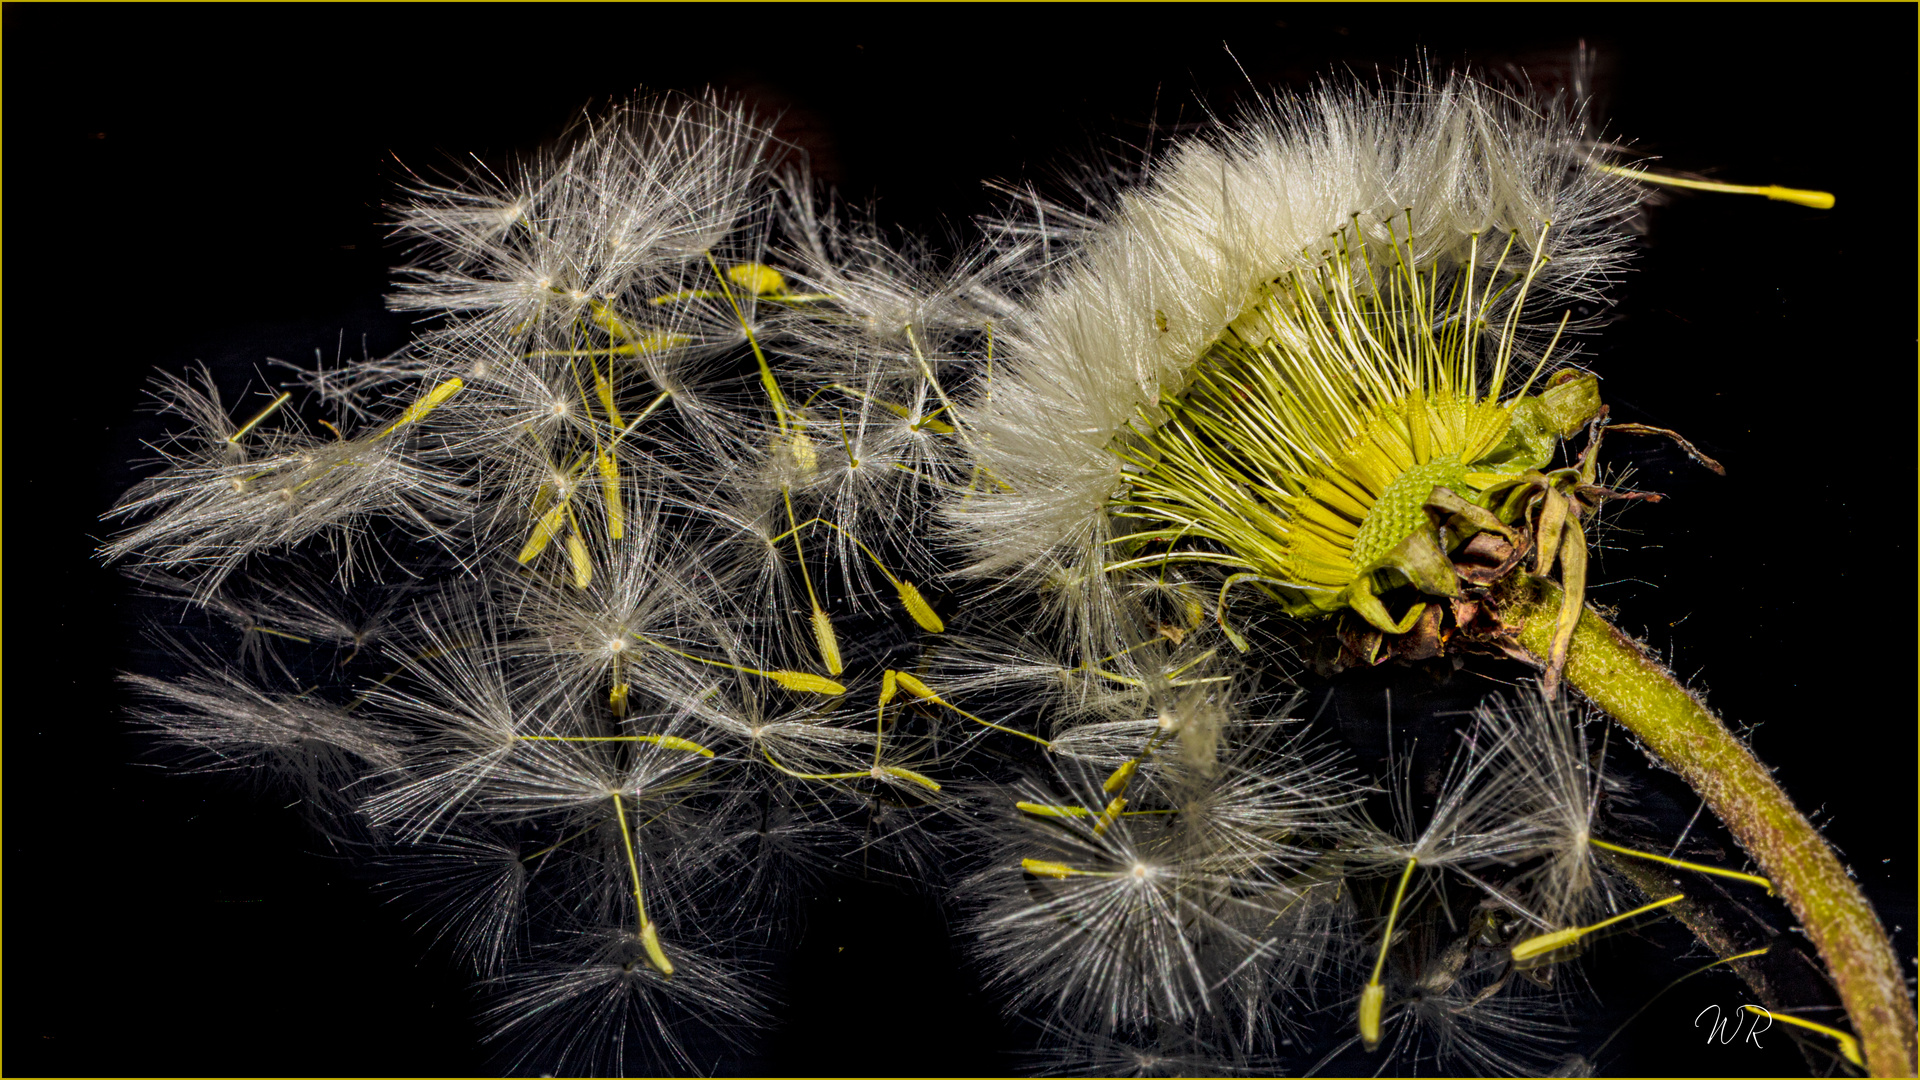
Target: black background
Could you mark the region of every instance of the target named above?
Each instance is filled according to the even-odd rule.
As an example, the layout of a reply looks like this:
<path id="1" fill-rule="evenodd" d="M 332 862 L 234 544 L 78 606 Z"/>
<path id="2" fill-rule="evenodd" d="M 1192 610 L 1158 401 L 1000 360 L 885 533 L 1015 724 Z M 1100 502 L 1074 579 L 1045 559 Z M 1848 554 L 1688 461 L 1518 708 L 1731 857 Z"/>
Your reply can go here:
<path id="1" fill-rule="evenodd" d="M 395 1074 L 487 1072 L 469 991 L 276 794 L 168 772 L 116 716 L 135 638 L 118 578 L 89 560 L 101 513 L 132 480 L 154 421 L 138 411 L 148 372 L 207 361 L 233 400 L 264 359 L 386 353 L 406 341 L 408 322 L 380 305 L 393 253 L 379 223 L 401 173 L 472 151 L 495 161 L 556 136 L 583 106 L 633 91 L 726 86 L 772 114 L 820 175 L 899 226 L 959 230 L 993 202 L 983 178 L 1055 184 L 1072 158 L 1136 159 L 1157 115 L 1155 139 L 1270 88 L 1299 87 L 1331 69 L 1403 68 L 1421 47 L 1440 65 L 1520 66 L 1548 85 L 1564 79 L 1578 40 L 1596 49 L 1598 103 L 1608 131 L 1680 168 L 1735 181 L 1827 188 L 1840 200 L 1828 213 L 1748 198 L 1680 195 L 1655 210 L 1614 324 L 1589 353 L 1617 417 L 1679 428 L 1730 468 L 1722 481 L 1651 443 L 1632 449 L 1640 483 L 1672 498 L 1628 513 L 1597 570 L 1602 597 L 1740 725 L 1795 799 L 1824 825 L 1913 956 L 1914 835 L 1910 488 L 1915 220 L 1913 8 L 1240 7 L 884 8 L 743 7 L 113 8 L 8 5 L 5 9 L 7 479 L 14 525 L 7 612 L 16 704 L 6 726 L 6 1071 L 21 1074 Z M 787 996 L 797 1003 L 752 1068 L 775 1073 L 1000 1073 L 1018 1067 L 990 1002 L 973 994 L 937 912 L 925 903 L 859 892 L 817 903 Z M 1751 1074 L 1795 1065 L 1696 1046 L 1692 1006 L 1654 1007 L 1601 1060 L 1610 1072 Z M 1670 975 L 1637 975 L 1628 947 L 1599 962 L 1621 1018 Z M 1725 975 L 1698 999 L 1745 1000 Z"/>

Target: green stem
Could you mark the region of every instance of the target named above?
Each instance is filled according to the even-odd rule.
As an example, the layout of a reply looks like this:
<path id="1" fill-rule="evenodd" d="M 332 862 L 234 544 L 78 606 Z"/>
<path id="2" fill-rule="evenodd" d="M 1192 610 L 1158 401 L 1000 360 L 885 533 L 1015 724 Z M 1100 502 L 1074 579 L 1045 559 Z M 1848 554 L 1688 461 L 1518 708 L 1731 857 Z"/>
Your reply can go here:
<path id="1" fill-rule="evenodd" d="M 1824 960 L 1875 1076 L 1915 1076 L 1915 1015 L 1898 962 L 1880 920 L 1823 837 L 1794 806 L 1769 772 L 1711 711 L 1630 638 L 1587 607 L 1578 621 L 1564 672 L 1565 679 L 1632 732 L 1652 752 L 1684 778 L 1772 880 Z M 1562 592 L 1538 578 L 1522 578 L 1507 587 L 1500 610 L 1504 621 L 1518 631 L 1517 644 L 1543 665 L 1553 646 Z"/>

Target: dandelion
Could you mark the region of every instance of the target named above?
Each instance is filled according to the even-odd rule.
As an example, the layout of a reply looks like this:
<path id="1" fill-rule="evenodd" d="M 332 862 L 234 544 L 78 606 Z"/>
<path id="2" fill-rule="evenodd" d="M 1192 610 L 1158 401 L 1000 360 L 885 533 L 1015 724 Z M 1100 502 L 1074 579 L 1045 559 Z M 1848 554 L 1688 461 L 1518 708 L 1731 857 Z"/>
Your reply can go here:
<path id="1" fill-rule="evenodd" d="M 1386 1050 L 1393 1061 L 1410 1070 L 1437 1066 L 1482 1075 L 1544 1075 L 1563 1052 L 1568 1029 L 1561 1009 L 1547 995 L 1512 976 L 1487 949 L 1476 947 L 1470 936 L 1447 938 L 1436 926 L 1422 925 L 1413 958 L 1397 983 L 1405 986 L 1394 1011 L 1387 1020 Z"/>
<path id="2" fill-rule="evenodd" d="M 500 1025 L 494 1039 L 507 1045 L 512 1065 L 520 1069 L 538 1062 L 569 1071 L 622 1075 L 668 1069 L 692 1071 L 713 1051 L 736 1045 L 746 1031 L 768 1013 L 766 991 L 751 981 L 751 968 L 720 953 L 710 957 L 686 952 L 675 976 L 665 977 L 644 960 L 643 950 L 627 930 L 607 928 L 582 932 L 574 943 L 556 948 L 557 955 L 502 978 L 488 1014 Z"/>
<path id="3" fill-rule="evenodd" d="M 756 181 L 763 177 L 768 133 L 740 112 L 711 99 L 672 103 L 632 102 L 585 122 L 571 150 L 533 163 L 509 181 L 482 170 L 452 185 L 420 180 L 397 215 L 396 232 L 419 243 L 423 259 L 410 269 L 396 302 L 403 309 L 468 313 L 459 330 L 496 328 L 537 341 L 553 333 L 564 344 L 577 317 L 636 288 L 648 288 L 726 238 L 764 197 Z"/>
<path id="4" fill-rule="evenodd" d="M 398 846 L 375 862 L 384 888 L 405 899 L 418 910 L 433 943 L 443 943 L 482 977 L 495 974 L 523 936 L 529 869 L 519 844 L 496 832 L 471 834 L 445 833 L 416 844 Z"/>
<path id="5" fill-rule="evenodd" d="M 1329 89 L 1310 102 L 1279 106 L 1271 120 L 1183 148 L 1083 244 L 1071 269 L 1028 304 L 1020 323 L 1007 329 L 992 401 L 973 410 L 983 467 L 1005 485 L 956 507 L 955 523 L 981 555 L 975 571 L 1012 567 L 1032 573 L 1049 553 L 1177 541 L 1178 554 L 1099 561 L 1147 566 L 1197 560 L 1272 579 L 1318 611 L 1362 598 L 1388 554 L 1404 540 L 1427 493 L 1415 486 L 1537 466 L 1557 435 L 1586 416 L 1539 416 L 1540 401 L 1520 409 L 1556 334 L 1532 322 L 1535 309 L 1588 296 L 1615 270 L 1625 245 L 1608 227 L 1632 206 L 1631 184 L 1579 165 L 1585 143 L 1557 113 L 1528 113 L 1467 80 L 1389 95 Z M 1386 490 L 1415 468 L 1421 477 Z"/>
<path id="6" fill-rule="evenodd" d="M 1603 749 L 1597 754 L 1587 743 L 1586 728 L 1577 711 L 1562 703 L 1528 696 L 1518 705 L 1504 697 L 1476 711 L 1476 721 L 1481 729 L 1505 734 L 1513 764 L 1512 789 L 1520 809 L 1544 830 L 1540 845 L 1544 855 L 1540 866 L 1528 876 L 1524 892 L 1532 900 L 1522 908 L 1539 929 L 1549 929 L 1567 924 L 1584 913 L 1612 906 L 1612 892 L 1596 855 L 1599 808 L 1607 787 Z"/>
<path id="7" fill-rule="evenodd" d="M 974 921 L 983 956 L 1014 1007 L 1037 1007 L 1050 1022 L 1090 1026 L 1101 1033 L 1161 1031 L 1222 1024 L 1232 1007 L 1256 1017 L 1272 1010 L 1285 994 L 1251 996 L 1234 1003 L 1220 991 L 1258 969 L 1269 988 L 1287 986 L 1293 973 L 1314 967 L 1325 938 L 1310 929 L 1339 895 L 1339 876 L 1323 866 L 1323 853 L 1351 835 L 1352 783 L 1329 755 L 1273 748 L 1274 727 L 1241 721 L 1235 753 L 1197 768 L 1179 753 L 1156 757 L 1154 739 L 1118 768 L 1093 770 L 1075 763 L 1058 769 L 1065 789 L 1032 785 L 997 796 L 1004 822 L 985 839 L 995 859 L 965 887 L 981 911 Z"/>
<path id="8" fill-rule="evenodd" d="M 756 773 L 772 772 L 771 778 L 831 774 L 844 778 L 866 776 L 865 760 L 876 736 L 869 713 L 827 713 L 815 702 L 782 710 L 765 681 L 746 672 L 702 674 L 687 672 L 678 680 L 650 689 L 710 734 L 703 736 L 718 745 L 736 745 L 744 766 Z M 775 781 L 777 789 L 789 786 Z"/>
<path id="9" fill-rule="evenodd" d="M 248 773 L 262 770 L 297 788 L 318 805 L 339 806 L 351 782 L 369 768 L 397 765 L 411 736 L 405 729 L 379 719 L 355 715 L 341 706 L 302 694 L 266 689 L 239 672 L 211 660 L 194 664 L 199 673 L 173 682 L 132 674 L 122 679 L 147 699 L 131 713 L 135 721 L 199 752 L 203 769 Z"/>
<path id="10" fill-rule="evenodd" d="M 554 1071 L 705 1070 L 769 1022 L 768 982 L 813 894 L 848 875 L 883 875 L 954 900 L 985 980 L 1062 1071 L 1262 1071 L 1363 1045 L 1371 1068 L 1536 1071 L 1563 1053 L 1553 974 L 1580 944 L 1678 900 L 1624 901 L 1611 876 L 1618 859 L 1782 889 L 1827 953 L 1851 1006 L 1878 954 L 1807 907 L 1848 898 L 1828 875 L 1781 870 L 1782 835 L 1824 852 L 1711 715 L 1586 606 L 1588 522 L 1619 491 L 1599 479 L 1603 433 L 1659 435 L 1713 465 L 1675 432 L 1611 421 L 1595 376 L 1571 364 L 1630 245 L 1625 226 L 1654 175 L 1589 134 L 1577 106 L 1497 91 L 1462 75 L 1373 89 L 1337 84 L 1178 146 L 1111 204 L 995 223 L 993 243 L 954 257 L 839 208 L 800 171 L 777 176 L 769 126 L 719 99 L 636 99 L 581 122 L 556 149 L 517 167 L 412 182 L 389 216 L 410 253 L 392 304 L 428 320 L 405 353 L 307 374 L 245 408 L 228 407 L 210 381 L 162 377 L 156 396 L 186 427 L 113 514 L 128 524 L 102 551 L 236 634 L 241 667 L 191 648 L 185 677 L 130 676 L 143 720 L 212 766 L 287 774 L 493 996 L 486 1017 L 510 1067 Z M 1544 696 L 1477 712 L 1434 775 L 1389 761 L 1386 789 L 1297 710 L 1293 661 L 1266 610 L 1336 628 L 1349 661 L 1504 652 L 1542 667 Z M 1558 690 L 1563 678 L 1701 785 L 1768 876 L 1658 855 L 1604 812 L 1627 792 Z M 1888 1060 L 1886 1032 L 1854 1014 L 1868 1060 Z"/>
<path id="11" fill-rule="evenodd" d="M 1108 814 L 1109 798 L 1089 793 L 1071 801 L 1080 816 L 1023 815 L 1037 833 L 1016 865 L 995 867 L 995 879 L 977 886 L 994 899 L 980 919 L 984 957 L 1000 970 L 995 982 L 1015 1006 L 1036 1005 L 1069 1020 L 1092 1023 L 1105 1030 L 1150 1026 L 1159 1018 L 1179 1024 L 1209 1004 L 1215 951 L 1228 950 L 1230 968 L 1257 947 L 1234 927 L 1236 908 L 1274 890 L 1247 874 L 1208 865 L 1205 853 L 1172 843 L 1157 822 Z M 1060 805 L 1057 794 L 1031 789 L 1023 801 L 1038 806 Z"/>
<path id="12" fill-rule="evenodd" d="M 142 565 L 194 579 L 202 597 L 218 587 L 250 554 L 294 546 L 322 534 L 330 539 L 339 573 L 350 580 L 365 529 L 376 519 L 407 526 L 424 535 L 439 535 L 443 522 L 464 512 L 467 494 L 458 481 L 426 466 L 407 447 L 418 422 L 462 389 L 458 379 L 441 382 L 423 392 L 399 417 L 370 434 L 321 440 L 302 432 L 261 426 L 276 416 L 289 395 L 281 395 L 243 424 L 233 423 L 205 372 L 199 389 L 174 376 L 162 376 L 156 396 L 163 409 L 190 419 L 195 429 L 156 449 L 167 468 L 131 489 L 109 513 L 115 518 L 145 518 L 102 547 L 101 555 L 112 562 L 136 557 Z"/>
<path id="13" fill-rule="evenodd" d="M 1542 841 L 1540 825 L 1512 802 L 1513 783 L 1503 772 L 1509 767 L 1510 734 L 1494 728 L 1477 728 L 1455 756 L 1425 826 L 1417 827 L 1409 777 L 1404 773 L 1394 793 L 1395 834 L 1383 834 L 1353 852 L 1357 859 L 1400 869 L 1370 977 L 1362 991 L 1358 1009 L 1359 1036 L 1370 1049 L 1381 1041 L 1386 1008 L 1384 975 L 1399 913 L 1409 898 L 1419 870 L 1460 869 L 1518 861 L 1536 852 Z"/>
<path id="14" fill-rule="evenodd" d="M 1721 468 L 1673 431 L 1609 421 L 1595 376 L 1568 365 L 1576 302 L 1597 301 L 1626 251 L 1625 223 L 1651 177 L 1584 132 L 1578 112 L 1455 77 L 1376 92 L 1344 85 L 1276 105 L 1247 123 L 1183 145 L 1107 211 L 1075 225 L 1065 266 L 1032 290 L 1001 335 L 993 387 L 956 416 L 986 487 L 946 501 L 951 534 L 974 555 L 968 573 L 1044 583 L 1065 567 L 1074 587 L 1069 609 L 1083 636 L 1106 634 L 1122 582 L 1174 567 L 1205 568 L 1218 582 L 1213 617 L 1236 650 L 1252 648 L 1229 616 L 1237 587 L 1302 618 L 1336 614 L 1367 660 L 1396 638 L 1409 655 L 1437 655 L 1450 638 L 1538 663 L 1550 694 L 1564 677 L 1690 780 L 1782 891 L 1820 948 L 1858 1024 L 1884 1032 L 1883 1060 L 1911 1062 L 1910 1011 L 1879 923 L 1831 850 L 1729 730 L 1640 647 L 1585 606 L 1588 558 L 1583 520 L 1619 493 L 1596 482 L 1603 433 L 1666 436 L 1705 467 Z M 1379 1039 L 1379 964 L 1360 1005 L 1367 1042 Z M 1587 441 L 1572 464 L 1552 469 L 1562 442 L 1586 430 Z"/>
<path id="15" fill-rule="evenodd" d="M 788 178 L 780 210 L 803 297 L 781 326 L 791 334 L 796 364 L 821 391 L 811 397 L 813 442 L 828 449 L 808 484 L 825 503 L 825 515 L 847 538 L 871 523 L 897 535 L 914 535 L 927 507 L 926 488 L 963 487 L 968 479 L 962 441 L 951 414 L 951 392 L 960 388 L 936 382 L 936 371 L 954 372 L 954 360 L 990 350 L 994 321 L 1012 310 L 996 279 L 1024 253 L 1018 249 L 968 257 L 955 265 L 939 265 L 915 239 L 891 240 L 873 222 L 843 220 L 802 175 Z M 857 567 L 856 551 L 844 550 L 843 562 Z M 922 543 L 905 545 L 908 554 L 925 551 Z"/>

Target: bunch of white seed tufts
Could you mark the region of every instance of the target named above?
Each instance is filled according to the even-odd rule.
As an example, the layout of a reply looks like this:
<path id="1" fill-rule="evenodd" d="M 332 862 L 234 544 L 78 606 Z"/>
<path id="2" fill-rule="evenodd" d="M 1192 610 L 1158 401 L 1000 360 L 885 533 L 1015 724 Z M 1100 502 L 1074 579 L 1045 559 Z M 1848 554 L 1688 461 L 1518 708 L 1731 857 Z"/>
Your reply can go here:
<path id="1" fill-rule="evenodd" d="M 1029 202 L 976 251 L 952 260 L 849 214 L 791 170 L 766 125 L 723 101 L 638 99 L 581 124 L 561 147 L 516 169 L 413 183 L 392 215 L 412 254 L 392 304 L 426 319 L 404 354 L 314 373 L 237 422 L 214 389 L 163 378 L 159 404 L 191 425 L 113 514 L 134 522 L 103 549 L 162 593 L 218 617 L 180 656 L 212 656 L 238 630 L 243 663 L 197 658 L 184 678 L 129 677 L 141 721 L 217 768 L 279 770 L 482 980 L 506 1068 L 554 1073 L 711 1069 L 769 1024 L 806 895 L 864 875 L 927 891 L 956 907 L 984 980 L 1052 1071 L 1263 1070 L 1328 1062 L 1402 1071 L 1550 1069 L 1572 1051 L 1563 964 L 1587 934 L 1673 903 L 1619 869 L 1643 854 L 1585 715 L 1550 692 L 1385 734 L 1386 763 L 1352 752 L 1301 704 L 1297 666 L 1268 623 L 1251 639 L 1228 611 L 1237 585 L 1293 617 L 1338 616 L 1343 663 L 1452 658 L 1523 559 L 1578 600 L 1586 569 L 1581 517 L 1608 496 L 1589 466 L 1552 468 L 1563 440 L 1605 421 L 1594 378 L 1564 363 L 1623 258 L 1640 185 L 1586 129 L 1580 108 L 1456 76 L 1377 87 L 1334 84 L 1177 146 L 1096 214 Z"/>

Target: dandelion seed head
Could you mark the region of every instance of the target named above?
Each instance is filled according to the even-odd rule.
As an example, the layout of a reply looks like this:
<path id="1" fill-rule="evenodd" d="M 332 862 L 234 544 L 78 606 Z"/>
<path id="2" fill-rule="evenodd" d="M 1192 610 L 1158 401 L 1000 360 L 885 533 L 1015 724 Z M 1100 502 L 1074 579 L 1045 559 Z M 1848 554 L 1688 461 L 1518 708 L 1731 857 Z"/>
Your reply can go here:
<path id="1" fill-rule="evenodd" d="M 1383 90 L 1344 86 L 1277 103 L 1249 123 L 1183 145 L 1154 167 L 1145 186 L 1119 196 L 1102 222 L 1080 234 L 1070 261 L 1004 330 L 1005 358 L 990 396 L 969 413 L 976 464 L 999 484 L 950 505 L 949 521 L 978 557 L 970 572 L 1044 578 L 1065 562 L 1103 579 L 1133 560 L 1148 568 L 1191 562 L 1258 575 L 1298 614 L 1352 605 L 1379 624 L 1373 574 L 1400 567 L 1396 547 L 1436 482 L 1471 492 L 1466 475 L 1542 462 L 1555 439 L 1505 395 L 1544 354 L 1548 306 L 1589 298 L 1617 269 L 1625 238 L 1617 227 L 1635 200 L 1623 181 L 1586 166 L 1598 152 L 1561 104 L 1523 100 L 1460 77 Z M 1396 484 L 1416 465 L 1440 472 Z M 1410 448 L 1387 444 L 1409 429 Z"/>

